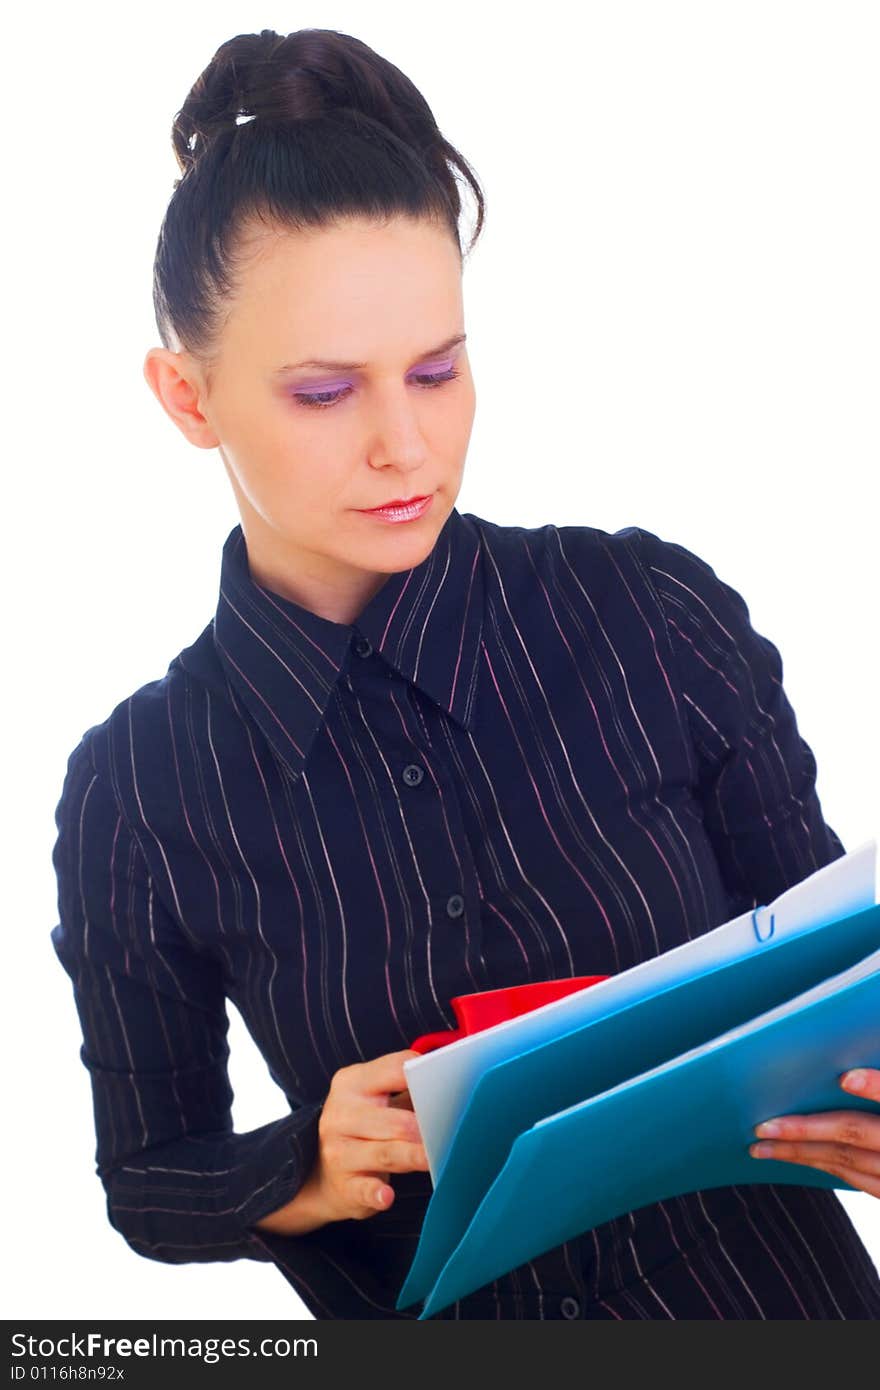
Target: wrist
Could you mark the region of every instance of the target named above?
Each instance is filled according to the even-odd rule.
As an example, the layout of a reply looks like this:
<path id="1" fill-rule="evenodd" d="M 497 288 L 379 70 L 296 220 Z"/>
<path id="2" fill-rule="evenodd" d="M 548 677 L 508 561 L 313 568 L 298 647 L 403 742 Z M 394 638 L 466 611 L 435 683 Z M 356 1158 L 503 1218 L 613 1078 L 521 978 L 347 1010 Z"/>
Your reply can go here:
<path id="1" fill-rule="evenodd" d="M 321 1196 L 316 1166 L 293 1198 L 283 1206 L 254 1222 L 256 1228 L 284 1235 L 298 1235 L 305 1234 L 325 1224 L 331 1219 Z"/>

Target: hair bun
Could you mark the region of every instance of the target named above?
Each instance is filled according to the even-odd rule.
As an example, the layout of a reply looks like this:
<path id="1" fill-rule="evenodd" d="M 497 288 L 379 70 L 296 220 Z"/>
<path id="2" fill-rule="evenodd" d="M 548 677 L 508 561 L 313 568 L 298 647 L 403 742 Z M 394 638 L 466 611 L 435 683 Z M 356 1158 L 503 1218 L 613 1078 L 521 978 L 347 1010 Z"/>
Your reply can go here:
<path id="1" fill-rule="evenodd" d="M 263 122 L 287 122 L 317 118 L 339 108 L 355 109 L 391 127 L 411 143 L 421 126 L 422 146 L 438 133 L 429 110 L 407 78 L 368 46 L 352 36 L 328 29 L 302 29 L 283 36 L 267 28 L 258 33 L 238 35 L 221 45 L 193 85 L 173 123 L 172 144 L 179 164 L 184 174 L 195 165 L 204 149 L 218 137 L 233 132 L 245 121 L 256 118 Z M 407 129 L 402 129 L 400 116 L 385 84 L 389 72 L 397 75 L 416 98 L 409 105 Z"/>
<path id="2" fill-rule="evenodd" d="M 238 284 L 240 234 L 254 218 L 286 230 L 336 226 L 340 219 L 362 216 L 371 221 L 397 215 L 423 219 L 448 232 L 460 257 L 461 181 L 468 184 L 476 200 L 477 218 L 470 245 L 476 241 L 483 223 L 484 197 L 473 169 L 440 132 L 426 98 L 398 67 L 353 36 L 330 29 L 304 29 L 282 36 L 270 29 L 239 35 L 222 44 L 193 85 L 172 124 L 172 145 L 181 170 L 159 231 L 154 264 L 153 299 L 159 333 L 166 348 L 184 348 L 201 361 L 208 383 L 222 334 L 223 306 Z"/>

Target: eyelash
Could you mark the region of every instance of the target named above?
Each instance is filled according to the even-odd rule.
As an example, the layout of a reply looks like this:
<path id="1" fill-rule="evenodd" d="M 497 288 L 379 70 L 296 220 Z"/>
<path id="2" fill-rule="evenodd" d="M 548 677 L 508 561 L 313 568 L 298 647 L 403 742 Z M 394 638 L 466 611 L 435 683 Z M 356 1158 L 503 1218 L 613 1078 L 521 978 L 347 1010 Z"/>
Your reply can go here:
<path id="1" fill-rule="evenodd" d="M 294 393 L 293 398 L 300 404 L 310 409 L 324 409 L 332 407 L 351 393 L 352 388 L 348 387 L 334 392 L 321 392 L 310 395 L 302 393 Z M 416 375 L 412 379 L 418 383 L 422 389 L 434 389 L 460 377 L 461 373 L 458 369 L 452 368 L 447 371 L 439 374 L 424 374 Z M 329 400 L 320 398 L 332 396 Z"/>

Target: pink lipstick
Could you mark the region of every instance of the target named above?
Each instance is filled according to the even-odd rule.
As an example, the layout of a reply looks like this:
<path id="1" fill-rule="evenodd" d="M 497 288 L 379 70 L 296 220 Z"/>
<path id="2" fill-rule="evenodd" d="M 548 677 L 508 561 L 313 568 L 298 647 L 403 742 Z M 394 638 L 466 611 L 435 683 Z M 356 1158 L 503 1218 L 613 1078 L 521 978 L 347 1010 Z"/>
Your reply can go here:
<path id="1" fill-rule="evenodd" d="M 433 494 L 425 497 L 411 499 L 409 502 L 398 500 L 373 509 L 361 509 L 361 514 L 394 523 L 399 523 L 419 519 L 427 512 L 433 499 Z"/>

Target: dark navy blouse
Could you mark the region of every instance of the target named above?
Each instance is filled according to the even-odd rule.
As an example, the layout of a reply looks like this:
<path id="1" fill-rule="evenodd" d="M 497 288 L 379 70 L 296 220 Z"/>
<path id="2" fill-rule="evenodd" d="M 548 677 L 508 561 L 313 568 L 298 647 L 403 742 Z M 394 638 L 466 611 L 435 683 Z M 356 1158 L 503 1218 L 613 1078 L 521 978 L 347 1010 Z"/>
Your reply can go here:
<path id="1" fill-rule="evenodd" d="M 394 1310 L 432 1189 L 427 1171 L 389 1176 L 397 1196 L 389 1210 L 289 1238 L 258 1230 L 253 1223 L 293 1198 L 316 1158 L 319 1111 L 336 1069 L 408 1047 L 416 1035 L 454 1025 L 451 996 L 520 982 L 624 970 L 770 899 L 846 851 L 820 813 L 814 760 L 783 689 L 780 652 L 751 626 L 746 602 L 697 555 L 636 526 L 612 533 L 582 525 L 502 526 L 453 509 L 430 556 L 413 570 L 391 575 L 351 626 L 324 619 L 253 581 L 240 525 L 225 540 L 217 614 L 160 678 L 142 686 L 86 732 L 70 756 L 56 817 L 59 920 L 51 942 L 72 980 L 94 1100 L 98 1166 L 110 1221 L 137 1254 L 162 1261 L 273 1260 L 316 1318 L 416 1318 L 420 1309 Z M 525 1264 L 436 1315 L 451 1318 L 878 1318 L 880 1278 L 833 1190 L 759 1182 L 676 1197 L 618 1218 Z M 233 1000 L 288 1102 L 287 1113 L 249 1133 L 232 1130 L 225 998 Z"/>

